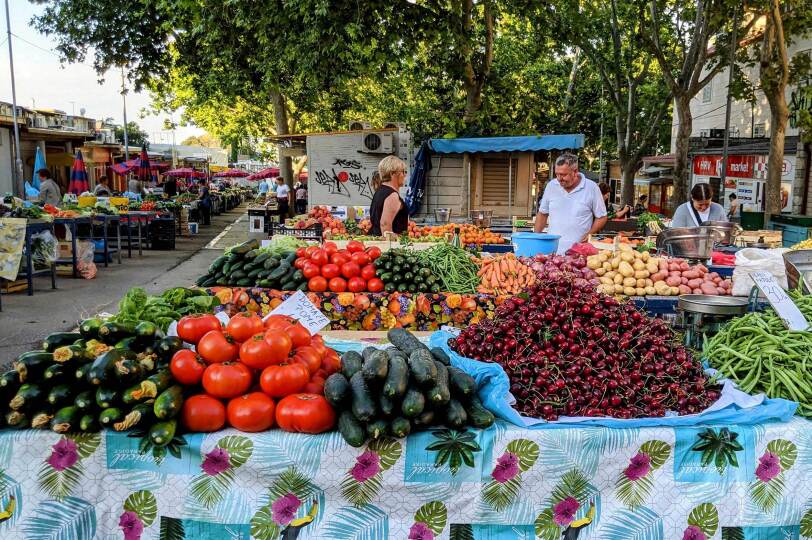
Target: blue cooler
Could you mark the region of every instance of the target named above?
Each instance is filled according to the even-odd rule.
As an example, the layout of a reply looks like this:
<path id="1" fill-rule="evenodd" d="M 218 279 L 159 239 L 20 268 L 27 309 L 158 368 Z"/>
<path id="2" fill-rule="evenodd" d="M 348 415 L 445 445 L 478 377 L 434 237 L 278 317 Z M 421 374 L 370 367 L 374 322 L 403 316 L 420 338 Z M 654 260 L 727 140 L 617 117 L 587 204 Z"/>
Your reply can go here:
<path id="1" fill-rule="evenodd" d="M 511 239 L 514 249 L 515 256 L 520 256 L 531 257 L 537 254 L 551 254 L 556 252 L 560 236 L 551 234 L 541 233 L 520 232 L 512 234 Z"/>

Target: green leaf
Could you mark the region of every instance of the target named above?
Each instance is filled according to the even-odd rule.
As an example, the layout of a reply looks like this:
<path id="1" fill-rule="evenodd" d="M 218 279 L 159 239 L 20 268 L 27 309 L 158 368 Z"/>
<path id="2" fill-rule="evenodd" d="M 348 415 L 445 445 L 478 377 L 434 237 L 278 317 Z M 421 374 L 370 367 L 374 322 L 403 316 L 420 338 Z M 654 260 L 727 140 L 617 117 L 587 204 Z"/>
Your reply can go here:
<path id="1" fill-rule="evenodd" d="M 266 505 L 259 508 L 250 521 L 251 533 L 251 537 L 260 540 L 278 540 L 281 531 L 279 527 L 273 520 L 272 510 L 270 505 Z"/>
<path id="2" fill-rule="evenodd" d="M 548 508 L 538 515 L 535 521 L 535 533 L 538 540 L 560 540 L 561 535 L 559 526 L 554 521 L 553 508 Z"/>
<path id="3" fill-rule="evenodd" d="M 301 473 L 294 467 L 290 467 L 284 471 L 274 482 L 269 489 L 270 500 L 275 500 L 289 493 L 293 493 L 302 501 L 307 500 L 316 493 L 317 488 L 308 477 Z"/>
<path id="4" fill-rule="evenodd" d="M 367 505 L 362 508 L 344 507 L 339 508 L 331 514 L 328 522 L 324 524 L 320 533 L 320 537 L 334 539 L 359 540 L 375 540 L 388 538 L 388 516 L 384 511 L 372 505 Z"/>
<path id="5" fill-rule="evenodd" d="M 651 440 L 641 444 L 640 451 L 648 455 L 650 459 L 652 470 L 659 469 L 667 460 L 671 452 L 671 448 L 669 444 L 663 441 L 657 440 Z"/>
<path id="6" fill-rule="evenodd" d="M 150 491 L 140 490 L 129 495 L 124 503 L 124 510 L 135 512 L 139 517 L 145 527 L 149 527 L 154 521 L 157 515 L 158 508 L 156 498 Z"/>
<path id="7" fill-rule="evenodd" d="M 230 488 L 234 478 L 233 469 L 227 469 L 216 475 L 212 476 L 204 473 L 195 476 L 191 483 L 191 494 L 197 501 L 207 509 L 210 509 L 221 501 Z"/>
<path id="8" fill-rule="evenodd" d="M 703 532 L 707 539 L 714 536 L 719 526 L 719 518 L 717 509 L 713 504 L 707 503 L 703 503 L 692 510 L 689 515 L 687 521 L 688 525 L 692 525 L 700 528 Z"/>
<path id="9" fill-rule="evenodd" d="M 482 498 L 485 503 L 496 511 L 502 511 L 515 501 L 518 497 L 521 485 L 521 474 L 515 477 L 510 479 L 503 483 L 500 483 L 495 480 L 491 480 L 483 489 L 482 494 Z"/>
<path id="10" fill-rule="evenodd" d="M 535 463 L 539 455 L 539 447 L 537 443 L 526 439 L 516 439 L 507 444 L 507 451 L 516 455 L 519 459 L 519 467 L 522 472 L 529 470 Z"/>
<path id="11" fill-rule="evenodd" d="M 40 540 L 89 540 L 96 537 L 96 509 L 87 501 L 72 497 L 67 497 L 60 501 L 47 500 L 38 505 L 24 523 L 22 527 L 23 537 Z"/>
<path id="12" fill-rule="evenodd" d="M 359 482 L 349 473 L 347 473 L 341 485 L 342 494 L 347 501 L 358 507 L 369 504 L 377 495 L 382 485 L 381 472 L 375 475 L 364 482 Z"/>
<path id="13" fill-rule="evenodd" d="M 451 524 L 450 529 L 450 533 L 449 540 L 475 540 L 473 529 L 471 524 Z"/>
<path id="14" fill-rule="evenodd" d="M 588 494 L 589 483 L 587 478 L 579 469 L 574 469 L 564 474 L 559 482 L 553 489 L 551 499 L 553 505 L 562 501 L 568 497 L 572 497 L 579 501 L 585 500 Z"/>
<path id="15" fill-rule="evenodd" d="M 779 457 L 782 471 L 785 471 L 791 468 L 794 464 L 797 458 L 797 447 L 793 442 L 783 439 L 776 439 L 769 442 L 767 446 L 767 451 L 771 452 Z"/>
<path id="16" fill-rule="evenodd" d="M 380 458 L 381 471 L 386 471 L 394 465 L 400 457 L 403 449 L 397 439 L 391 438 L 381 438 L 370 442 L 367 446 L 367 449 L 376 453 Z"/>
<path id="17" fill-rule="evenodd" d="M 756 506 L 764 512 L 769 512 L 773 510 L 781 498 L 785 487 L 784 480 L 784 473 L 782 472 L 768 482 L 764 482 L 759 479 L 754 480 L 750 485 L 749 496 Z"/>
<path id="18" fill-rule="evenodd" d="M 182 520 L 161 515 L 159 536 L 160 540 L 185 540 L 185 532 Z"/>
<path id="19" fill-rule="evenodd" d="M 253 449 L 253 442 L 248 438 L 244 436 L 226 436 L 218 441 L 217 446 L 227 451 L 229 455 L 229 461 L 232 467 L 236 469 L 242 466 L 250 459 Z"/>
<path id="20" fill-rule="evenodd" d="M 648 497 L 653 485 L 650 475 L 644 476 L 635 481 L 629 480 L 625 474 L 621 472 L 616 483 L 616 493 L 618 500 L 627 507 L 634 510 L 642 506 Z"/>
<path id="21" fill-rule="evenodd" d="M 812 509 L 810 509 L 805 512 L 800 521 L 800 534 L 805 537 L 812 538 Z"/>
<path id="22" fill-rule="evenodd" d="M 102 433 L 74 433 L 66 435 L 66 437 L 74 441 L 77 446 L 77 451 L 81 459 L 84 459 L 93 454 L 100 444 L 102 439 Z"/>
<path id="23" fill-rule="evenodd" d="M 57 500 L 62 500 L 73 492 L 78 486 L 83 476 L 84 472 L 81 461 L 77 461 L 74 465 L 61 471 L 56 470 L 47 463 L 44 463 L 41 467 L 38 474 L 38 482 L 41 489 L 50 497 Z"/>
<path id="24" fill-rule="evenodd" d="M 439 536 L 445 528 L 447 520 L 447 510 L 445 505 L 439 501 L 432 501 L 421 506 L 416 513 L 414 518 L 416 522 L 421 522 L 427 525 L 433 532 L 435 536 Z"/>

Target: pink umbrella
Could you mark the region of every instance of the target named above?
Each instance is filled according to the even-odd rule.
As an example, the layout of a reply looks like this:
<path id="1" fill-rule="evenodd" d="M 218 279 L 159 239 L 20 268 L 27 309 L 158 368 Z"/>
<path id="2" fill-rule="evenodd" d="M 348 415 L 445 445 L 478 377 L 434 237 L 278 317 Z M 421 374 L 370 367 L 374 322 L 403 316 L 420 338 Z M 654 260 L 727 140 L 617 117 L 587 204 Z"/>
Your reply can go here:
<path id="1" fill-rule="evenodd" d="M 238 169 L 234 168 L 230 168 L 221 172 L 216 173 L 212 176 L 218 178 L 227 177 L 245 177 L 250 176 L 248 172 Z"/>
<path id="2" fill-rule="evenodd" d="M 173 169 L 165 172 L 164 176 L 180 177 L 187 178 L 198 178 L 205 177 L 206 174 L 191 168 L 186 167 L 184 168 Z"/>
<path id="3" fill-rule="evenodd" d="M 247 177 L 247 180 L 260 180 L 275 177 L 280 175 L 280 169 L 277 167 L 271 167 L 262 170 Z"/>

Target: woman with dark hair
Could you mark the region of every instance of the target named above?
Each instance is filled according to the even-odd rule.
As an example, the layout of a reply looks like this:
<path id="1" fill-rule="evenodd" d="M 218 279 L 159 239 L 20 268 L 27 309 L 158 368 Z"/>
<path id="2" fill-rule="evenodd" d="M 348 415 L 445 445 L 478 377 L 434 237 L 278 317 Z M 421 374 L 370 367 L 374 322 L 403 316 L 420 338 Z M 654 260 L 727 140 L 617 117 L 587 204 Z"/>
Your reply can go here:
<path id="1" fill-rule="evenodd" d="M 40 181 L 40 202 L 44 204 L 49 204 L 55 206 L 59 206 L 62 201 L 62 193 L 57 183 L 53 179 L 50 172 L 46 167 L 36 171 Z"/>
<path id="2" fill-rule="evenodd" d="M 627 218 L 632 209 L 629 205 L 616 205 L 609 202 L 609 196 L 611 189 L 609 185 L 601 181 L 598 186 L 602 195 L 607 211 L 608 219 L 618 219 Z"/>
<path id="3" fill-rule="evenodd" d="M 729 221 L 723 206 L 711 201 L 713 194 L 711 186 L 707 183 L 697 183 L 690 192 L 691 200 L 679 206 L 675 212 L 672 220 L 671 227 L 700 227 L 704 222 L 711 221 Z"/>

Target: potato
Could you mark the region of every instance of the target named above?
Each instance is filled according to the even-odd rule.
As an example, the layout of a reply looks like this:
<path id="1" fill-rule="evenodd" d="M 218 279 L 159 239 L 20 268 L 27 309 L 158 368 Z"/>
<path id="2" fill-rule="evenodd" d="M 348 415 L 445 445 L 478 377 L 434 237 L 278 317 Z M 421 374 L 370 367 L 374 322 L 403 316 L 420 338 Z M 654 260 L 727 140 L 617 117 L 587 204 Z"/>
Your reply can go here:
<path id="1" fill-rule="evenodd" d="M 676 287 L 671 287 L 671 294 L 674 295 L 679 295 L 680 293 L 680 288 Z"/>
<path id="2" fill-rule="evenodd" d="M 651 274 L 655 274 L 655 273 L 659 272 L 659 265 L 649 262 L 649 263 L 645 265 L 645 269 Z"/>
<path id="3" fill-rule="evenodd" d="M 646 284 L 645 286 L 650 287 L 648 286 L 653 286 L 653 281 L 649 278 L 647 278 L 644 280 Z"/>
<path id="4" fill-rule="evenodd" d="M 618 269 L 621 263 L 622 262 L 620 256 L 616 257 L 611 260 L 611 264 L 613 269 Z"/>
<path id="5" fill-rule="evenodd" d="M 632 268 L 636 271 L 638 271 L 646 269 L 646 264 L 639 260 L 635 260 L 632 264 Z"/>
<path id="6" fill-rule="evenodd" d="M 649 262 L 651 259 L 650 254 L 648 251 L 644 251 L 646 252 L 641 253 L 640 259 L 645 263 Z"/>
<path id="7" fill-rule="evenodd" d="M 627 296 L 635 296 L 636 294 L 636 289 L 632 287 L 625 287 L 623 290 L 623 294 Z"/>
<path id="8" fill-rule="evenodd" d="M 645 279 L 649 277 L 650 277 L 650 273 L 646 270 L 637 270 L 639 271 L 635 271 L 634 276 L 637 279 Z"/>
<path id="9" fill-rule="evenodd" d="M 623 283 L 624 277 L 619 273 L 618 273 L 614 276 L 613 280 L 616 285 L 619 285 Z"/>
<path id="10" fill-rule="evenodd" d="M 658 271 L 650 276 L 650 277 L 655 283 L 658 282 L 664 282 L 668 275 L 667 273 L 662 271 Z"/>
<path id="11" fill-rule="evenodd" d="M 703 279 L 699 278 L 695 278 L 693 279 L 689 279 L 687 283 L 687 286 L 693 289 L 700 288 L 704 281 Z"/>
<path id="12" fill-rule="evenodd" d="M 610 278 L 605 276 L 599 278 L 600 283 L 603 284 L 610 285 L 614 285 L 614 281 Z"/>
<path id="13" fill-rule="evenodd" d="M 610 262 L 606 261 L 605 260 L 602 264 L 602 268 L 604 269 L 608 272 L 613 270 L 612 264 Z"/>
<path id="14" fill-rule="evenodd" d="M 719 294 L 716 286 L 711 283 L 703 282 L 700 287 L 702 294 L 711 295 L 717 295 Z"/>
<path id="15" fill-rule="evenodd" d="M 605 251 L 601 251 L 598 255 L 599 260 L 603 263 L 604 262 L 608 261 L 610 258 L 610 256 L 609 252 Z"/>
<path id="16" fill-rule="evenodd" d="M 657 294 L 656 291 L 656 289 L 652 286 L 647 286 L 646 285 L 645 290 L 646 295 L 653 295 Z"/>
<path id="17" fill-rule="evenodd" d="M 621 243 L 618 247 L 619 251 L 624 252 L 632 252 L 634 251 L 632 247 L 630 245 Z"/>
<path id="18" fill-rule="evenodd" d="M 682 276 L 687 278 L 690 280 L 698 278 L 701 278 L 701 274 L 697 271 L 693 270 L 690 270 L 682 272 Z"/>
<path id="19" fill-rule="evenodd" d="M 598 258 L 594 256 L 590 256 L 587 260 L 587 267 L 593 270 L 596 270 L 601 267 L 601 262 Z"/>
<path id="20" fill-rule="evenodd" d="M 634 254 L 628 251 L 624 251 L 620 253 L 620 257 L 622 261 L 624 261 L 628 263 L 632 263 L 635 259 Z"/>
<path id="21" fill-rule="evenodd" d="M 601 267 L 594 269 L 594 270 L 597 276 L 602 276 L 606 273 L 606 269 L 605 269 Z"/>
<path id="22" fill-rule="evenodd" d="M 678 286 L 682 283 L 681 282 L 680 278 L 675 276 L 668 276 L 670 277 L 666 278 L 665 283 L 669 286 Z"/>
<path id="23" fill-rule="evenodd" d="M 634 285 L 638 288 L 644 288 L 645 286 L 645 279 L 641 278 L 637 279 L 636 280 L 636 284 Z"/>
<path id="24" fill-rule="evenodd" d="M 597 292 L 610 295 L 614 294 L 614 286 L 612 285 L 602 284 L 597 287 Z"/>
<path id="25" fill-rule="evenodd" d="M 641 287 L 637 287 L 635 290 L 636 297 L 637 296 L 645 296 L 645 288 Z"/>
<path id="26" fill-rule="evenodd" d="M 625 277 L 630 277 L 634 275 L 634 270 L 628 262 L 624 261 L 618 265 L 618 271 Z"/>
<path id="27" fill-rule="evenodd" d="M 626 287 L 635 287 L 637 283 L 637 281 L 632 277 L 627 277 L 622 280 L 622 284 Z"/>
<path id="28" fill-rule="evenodd" d="M 624 289 L 623 285 L 615 284 L 614 287 L 615 294 L 622 294 Z"/>
<path id="29" fill-rule="evenodd" d="M 693 292 L 692 291 L 687 285 L 681 284 L 679 286 L 679 294 L 690 294 Z"/>

